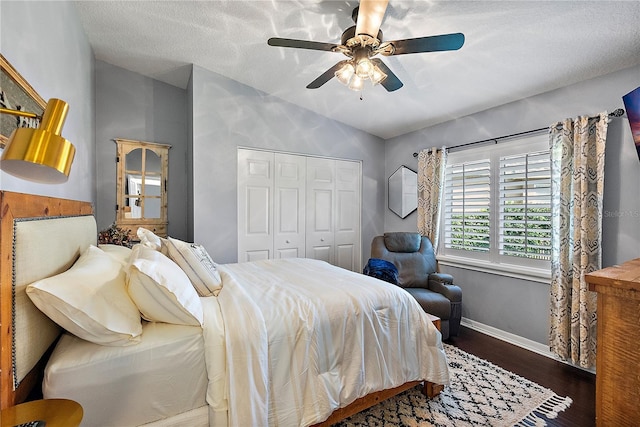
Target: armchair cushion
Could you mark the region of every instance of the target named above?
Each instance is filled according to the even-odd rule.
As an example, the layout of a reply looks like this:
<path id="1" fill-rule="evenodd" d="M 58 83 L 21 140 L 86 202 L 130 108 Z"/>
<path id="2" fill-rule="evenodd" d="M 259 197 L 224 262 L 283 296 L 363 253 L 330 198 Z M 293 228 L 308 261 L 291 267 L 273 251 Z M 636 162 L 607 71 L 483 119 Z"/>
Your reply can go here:
<path id="1" fill-rule="evenodd" d="M 388 251 L 392 252 L 407 253 L 418 252 L 421 244 L 421 236 L 417 233 L 405 233 L 398 232 L 394 233 L 384 233 L 384 244 Z"/>
<path id="2" fill-rule="evenodd" d="M 442 321 L 448 321 L 451 314 L 451 304 L 449 300 L 441 294 L 422 288 L 406 288 L 405 290 L 413 296 L 421 306 L 424 311 L 436 316 L 440 317 Z"/>

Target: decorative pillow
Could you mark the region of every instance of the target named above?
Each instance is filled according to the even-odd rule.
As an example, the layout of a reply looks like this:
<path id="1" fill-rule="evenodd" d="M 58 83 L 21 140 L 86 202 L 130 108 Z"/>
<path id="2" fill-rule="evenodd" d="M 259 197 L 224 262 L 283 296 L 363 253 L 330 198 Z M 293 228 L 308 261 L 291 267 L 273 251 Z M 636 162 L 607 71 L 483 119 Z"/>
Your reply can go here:
<path id="1" fill-rule="evenodd" d="M 78 337 L 97 344 L 113 346 L 121 346 L 139 343 L 142 329 L 139 311 L 128 296 L 125 285 L 125 273 L 122 265 L 111 256 L 94 246 L 90 246 L 69 270 L 55 276 L 40 280 L 27 286 L 26 293 L 37 307 L 57 324 Z"/>
<path id="2" fill-rule="evenodd" d="M 140 244 L 156 251 L 159 251 L 166 255 L 167 253 L 164 243 L 164 239 L 158 236 L 151 231 L 142 227 L 139 227 L 136 234 L 140 240 Z"/>
<path id="3" fill-rule="evenodd" d="M 129 260 L 132 251 L 129 247 L 119 245 L 111 244 L 99 244 L 98 248 L 102 250 L 124 266 L 124 267 L 128 266 Z"/>
<path id="4" fill-rule="evenodd" d="M 129 294 L 145 320 L 176 324 L 201 326 L 203 322 L 203 312 L 201 303 L 198 296 L 189 279 L 179 266 L 163 254 L 140 244 L 134 246 L 131 257 L 128 272 L 127 285 Z"/>
<path id="5" fill-rule="evenodd" d="M 170 237 L 166 239 L 158 236 L 150 230 L 141 227 L 136 231 L 142 245 L 148 248 L 158 251 L 167 256 L 177 264 L 186 273 L 199 296 L 217 296 L 222 288 L 222 281 L 217 270 L 217 265 L 212 259 L 203 246 L 195 243 L 189 243 L 176 239 Z"/>
<path id="6" fill-rule="evenodd" d="M 193 243 L 189 243 L 169 237 L 164 242 L 168 252 L 168 256 L 186 273 L 199 296 L 205 296 L 218 295 L 222 286 L 222 281 L 215 262 L 211 258 L 203 246 Z"/>

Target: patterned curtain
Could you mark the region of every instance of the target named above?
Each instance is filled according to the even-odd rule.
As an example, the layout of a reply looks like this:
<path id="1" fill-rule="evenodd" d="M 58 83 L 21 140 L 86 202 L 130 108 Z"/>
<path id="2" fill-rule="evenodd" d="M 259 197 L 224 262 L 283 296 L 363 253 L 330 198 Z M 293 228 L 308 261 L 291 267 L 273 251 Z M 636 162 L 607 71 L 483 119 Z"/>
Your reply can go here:
<path id="1" fill-rule="evenodd" d="M 444 186 L 444 174 L 447 154 L 445 148 L 439 149 L 434 148 L 427 150 L 427 149 L 419 151 L 418 160 L 418 232 L 422 235 L 428 237 L 431 241 L 436 252 L 437 252 L 439 236 L 439 221 L 441 209 L 441 199 Z"/>
<path id="2" fill-rule="evenodd" d="M 589 291 L 583 275 L 601 268 L 601 229 L 604 177 L 605 146 L 608 123 L 607 112 L 602 112 L 599 117 L 580 117 L 559 122 L 550 127 L 552 194 L 552 233 L 550 339 L 550 349 L 562 359 L 586 368 L 595 367 L 596 355 L 597 295 Z"/>

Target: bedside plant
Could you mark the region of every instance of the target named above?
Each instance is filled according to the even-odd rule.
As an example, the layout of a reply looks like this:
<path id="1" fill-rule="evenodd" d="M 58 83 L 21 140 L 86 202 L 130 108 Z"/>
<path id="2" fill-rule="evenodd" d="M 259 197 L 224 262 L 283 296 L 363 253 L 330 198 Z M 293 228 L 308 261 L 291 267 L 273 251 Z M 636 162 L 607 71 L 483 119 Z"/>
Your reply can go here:
<path id="1" fill-rule="evenodd" d="M 131 241 L 127 232 L 113 223 L 110 227 L 104 230 L 98 232 L 98 244 L 111 244 L 123 246 L 131 248 L 133 246 L 133 242 Z"/>

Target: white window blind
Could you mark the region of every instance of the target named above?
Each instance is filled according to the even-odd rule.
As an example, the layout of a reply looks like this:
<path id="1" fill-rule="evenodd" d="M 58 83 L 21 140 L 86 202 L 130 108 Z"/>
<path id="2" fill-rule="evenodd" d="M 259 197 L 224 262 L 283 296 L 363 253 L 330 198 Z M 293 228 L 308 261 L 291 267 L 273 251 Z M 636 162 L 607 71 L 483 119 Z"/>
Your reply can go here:
<path id="1" fill-rule="evenodd" d="M 445 217 L 444 238 L 445 248 L 482 252 L 488 252 L 490 248 L 491 191 L 491 172 L 489 159 L 470 161 L 447 166 L 446 170 L 445 197 Z"/>
<path id="2" fill-rule="evenodd" d="M 550 154 L 548 150 L 537 152 L 501 157 L 499 175 L 499 231 L 498 238 L 500 255 L 522 257 L 541 260 L 549 260 L 551 253 L 550 243 L 551 237 L 551 193 Z"/>
<path id="3" fill-rule="evenodd" d="M 550 159 L 547 134 L 525 136 L 519 140 L 484 146 L 449 153 L 446 167 L 442 222 L 442 237 L 437 258 L 452 265 L 457 265 L 522 277 L 536 277 L 545 280 L 549 274 L 551 247 L 551 192 Z"/>

